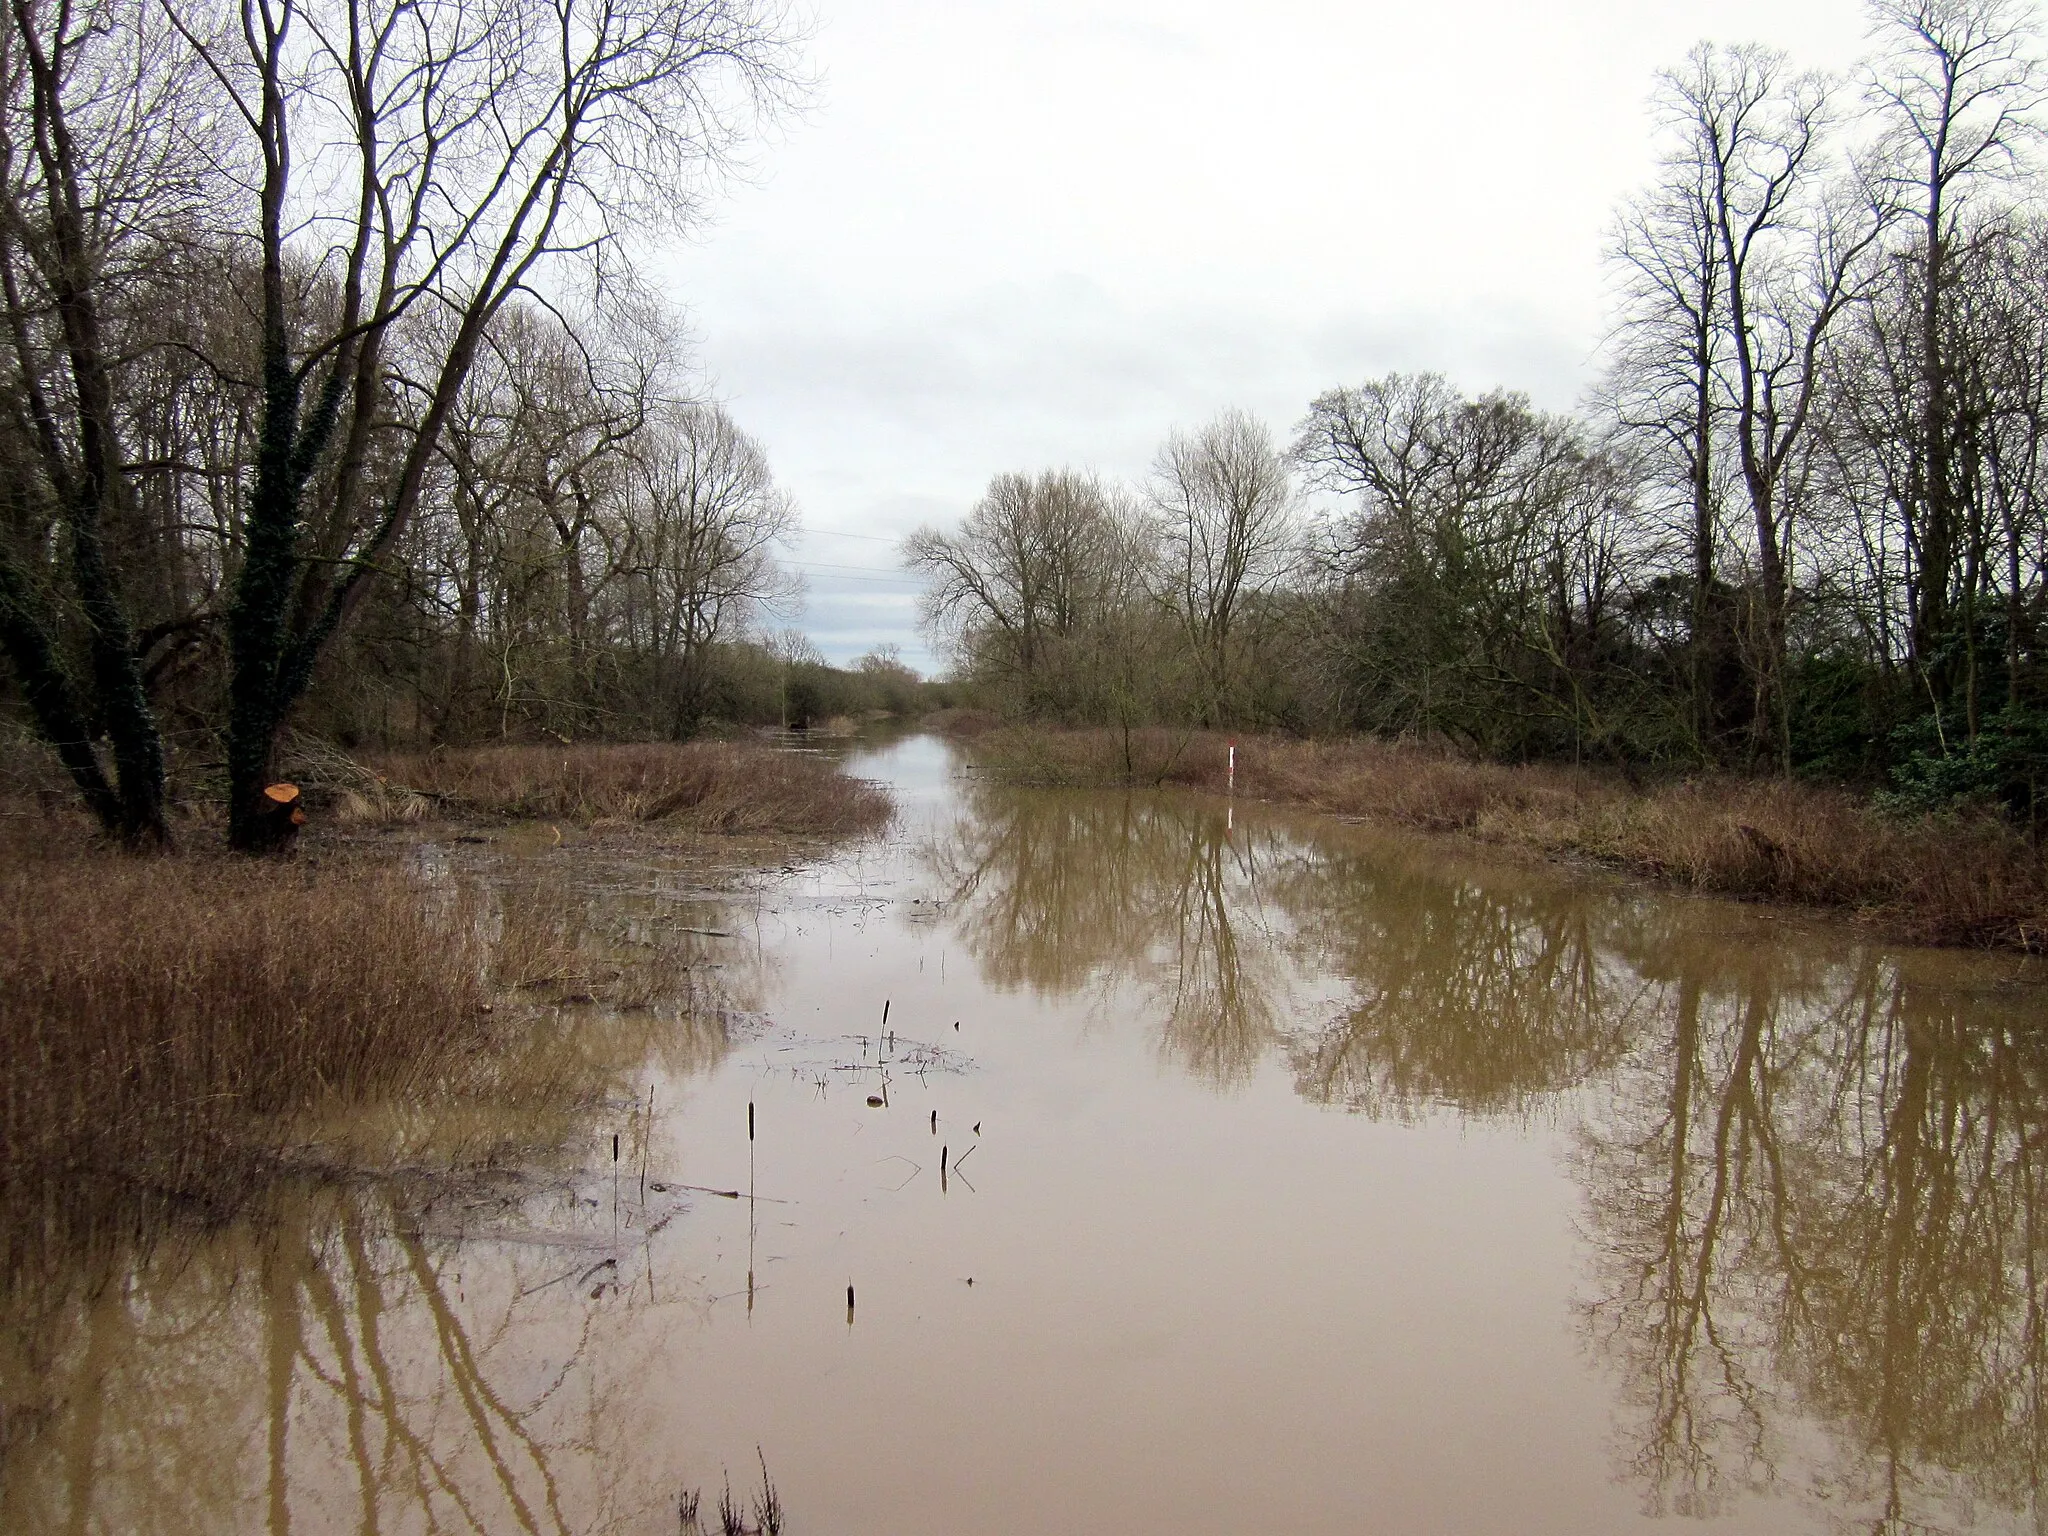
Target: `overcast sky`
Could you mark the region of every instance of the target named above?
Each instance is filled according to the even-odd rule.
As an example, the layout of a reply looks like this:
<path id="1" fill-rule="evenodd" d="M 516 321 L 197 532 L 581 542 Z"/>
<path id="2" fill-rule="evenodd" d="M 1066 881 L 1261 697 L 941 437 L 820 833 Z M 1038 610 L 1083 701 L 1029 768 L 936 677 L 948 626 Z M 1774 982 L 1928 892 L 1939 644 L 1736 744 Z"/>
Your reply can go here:
<path id="1" fill-rule="evenodd" d="M 816 0 L 817 103 L 761 153 L 758 175 L 726 195 L 711 226 L 657 269 L 699 340 L 699 362 L 740 424 L 763 441 L 808 530 L 793 554 L 811 589 L 799 622 L 835 661 L 893 641 L 915 665 L 934 665 L 915 627 L 915 584 L 895 571 L 895 541 L 919 524 L 955 522 L 997 472 L 1074 465 L 1136 480 L 1166 433 L 1234 405 L 1253 411 L 1283 439 L 1318 391 L 1393 370 L 1438 369 L 1472 391 L 1504 384 L 1560 409 L 1580 398 L 1606 321 L 1601 245 L 1615 203 L 1650 172 L 1647 104 L 1655 73 L 1700 40 L 1769 42 L 1810 66 L 1847 70 L 1865 48 L 1861 0 L 1267 0 L 1258 6 L 1171 0 Z"/>

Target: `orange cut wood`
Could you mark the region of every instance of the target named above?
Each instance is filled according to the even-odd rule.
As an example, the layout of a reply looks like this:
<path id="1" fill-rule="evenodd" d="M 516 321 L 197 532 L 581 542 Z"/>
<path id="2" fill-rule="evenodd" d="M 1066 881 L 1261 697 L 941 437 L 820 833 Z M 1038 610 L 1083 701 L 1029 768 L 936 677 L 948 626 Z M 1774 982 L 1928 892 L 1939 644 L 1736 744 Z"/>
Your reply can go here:
<path id="1" fill-rule="evenodd" d="M 266 798 L 281 806 L 290 804 L 299 798 L 300 790 L 294 783 L 276 783 L 266 787 L 263 793 Z"/>

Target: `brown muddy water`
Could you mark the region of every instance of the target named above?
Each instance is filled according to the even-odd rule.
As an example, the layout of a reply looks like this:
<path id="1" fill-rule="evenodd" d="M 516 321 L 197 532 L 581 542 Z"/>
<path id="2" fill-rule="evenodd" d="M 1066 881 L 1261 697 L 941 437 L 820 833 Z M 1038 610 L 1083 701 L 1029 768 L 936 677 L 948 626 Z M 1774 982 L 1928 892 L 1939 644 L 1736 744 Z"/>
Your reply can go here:
<path id="1" fill-rule="evenodd" d="M 168 1249 L 60 1305 L 15 1308 L 11 1439 L 1 1524 L 10 1532 L 673 1532 L 681 1487 L 745 1494 L 766 1462 L 794 1533 L 1248 1532 L 2040 1531 L 2048 1450 L 2048 990 L 2024 961 L 1884 947 L 1844 926 L 1471 859 L 1454 848 L 1187 797 L 1015 791 L 959 778 L 947 746 L 922 737 L 853 756 L 852 770 L 893 784 L 904 812 L 893 834 L 715 898 L 661 855 L 499 844 L 425 849 L 452 886 L 551 888 L 624 946 L 688 934 L 699 1009 L 559 1003 L 615 1084 L 561 1159 L 440 1184 L 394 1180 L 306 1192 L 255 1227 Z"/>

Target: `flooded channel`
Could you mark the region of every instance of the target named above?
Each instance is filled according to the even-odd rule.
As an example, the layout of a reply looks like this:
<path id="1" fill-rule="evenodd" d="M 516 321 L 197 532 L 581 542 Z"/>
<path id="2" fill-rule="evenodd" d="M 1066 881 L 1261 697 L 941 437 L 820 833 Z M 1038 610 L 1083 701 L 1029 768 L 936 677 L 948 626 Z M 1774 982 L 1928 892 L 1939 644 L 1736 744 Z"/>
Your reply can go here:
<path id="1" fill-rule="evenodd" d="M 854 756 L 852 770 L 893 785 L 902 811 L 892 834 L 714 898 L 655 855 L 501 844 L 426 850 L 452 888 L 549 888 L 622 946 L 686 935 L 695 1006 L 616 1011 L 568 993 L 557 1011 L 615 1070 L 568 1167 L 503 1167 L 424 1203 L 401 1183 L 313 1190 L 253 1228 L 157 1258 L 38 1319 L 38 1340 L 3 1357 L 43 1389 L 16 1390 L 1 1525 L 11 1532 L 674 1532 L 679 1489 L 755 1490 L 765 1462 L 794 1533 L 1230 1532 L 2039 1531 L 2048 1424 L 2048 988 L 2020 960 L 1884 947 L 1848 927 L 1473 858 L 1453 847 L 1191 797 L 1013 790 L 962 778 L 945 744 L 921 737 Z"/>

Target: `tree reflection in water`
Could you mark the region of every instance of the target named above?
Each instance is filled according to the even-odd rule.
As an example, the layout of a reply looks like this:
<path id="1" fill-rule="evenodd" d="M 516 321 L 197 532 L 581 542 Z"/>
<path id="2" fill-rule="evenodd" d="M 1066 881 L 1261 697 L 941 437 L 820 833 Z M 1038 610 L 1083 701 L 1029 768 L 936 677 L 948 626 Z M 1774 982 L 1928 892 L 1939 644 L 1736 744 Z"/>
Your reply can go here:
<path id="1" fill-rule="evenodd" d="M 1277 860 L 1292 856 L 1291 846 L 1272 831 L 1230 833 L 1224 809 L 1156 797 L 1015 792 L 982 786 L 969 790 L 967 811 L 924 849 L 925 864 L 946 894 L 956 932 L 990 985 L 1058 998 L 1093 994 L 1102 1008 L 1125 1003 L 1156 1026 L 1167 1057 L 1219 1087 L 1242 1082 L 1278 1039 L 1279 1002 L 1289 982 L 1261 882 Z"/>
<path id="2" fill-rule="evenodd" d="M 1823 1522 L 1879 1532 L 2033 1525 L 2044 1465 L 2043 1164 L 2048 1134 L 2048 1035 L 2036 973 L 1980 957 L 1885 949 L 1764 913 L 1462 863 L 1442 845 L 1348 833 L 1172 796 L 1019 793 L 978 786 L 960 818 L 919 847 L 946 921 L 991 984 L 1089 1004 L 1102 1018 L 1140 1017 L 1173 1068 L 1231 1089 L 1276 1066 L 1305 1101 L 1396 1121 L 1486 1118 L 1555 1143 L 1578 1192 L 1584 1259 L 1573 1314 L 1592 1357 L 1617 1378 L 1616 1468 L 1655 1513 L 1726 1514 L 1756 1492 L 1809 1501 Z M 159 1255 L 92 1295 L 16 1296 L 1 1336 L 31 1353 L 0 1360 L 0 1433 L 9 1531 L 288 1529 L 579 1531 L 666 1525 L 687 1446 L 654 1444 L 662 1416 L 638 1411 L 633 1373 L 662 1352 L 668 1308 L 648 1306 L 614 1234 L 569 1230 L 597 1215 L 574 1201 L 548 1216 L 519 1194 L 517 1218 L 549 1241 L 460 1240 L 411 1197 L 372 1186 L 305 1196 L 260 1225 Z M 535 1039 L 530 1102 L 637 1103 L 629 1078 L 651 1060 L 683 1076 L 727 1049 L 710 1005 L 749 1002 L 762 976 L 723 964 L 674 922 L 680 892 L 624 877 L 501 908 L 492 887 L 458 886 L 524 959 L 518 980 L 562 1001 Z"/>
<path id="3" fill-rule="evenodd" d="M 1813 1497 L 1834 1521 L 1873 1531 L 1962 1529 L 2000 1513 L 2034 1524 L 2044 1468 L 2044 1184 L 2048 1184 L 2048 1029 L 2037 984 L 1984 982 L 1994 963 L 1967 956 L 1889 950 L 1710 903 L 1650 897 L 1496 868 L 1467 872 L 1437 844 L 1290 832 L 1291 823 L 1252 815 L 1231 829 L 1214 803 L 1169 797 L 1023 793 L 984 786 L 924 854 L 961 940 L 996 984 L 1107 1001 L 1135 995 L 1172 1061 L 1219 1086 L 1244 1082 L 1270 1050 L 1282 1054 L 1304 1099 L 1395 1120 L 1435 1112 L 1538 1117 L 1570 1128 L 1568 1165 L 1582 1187 L 1590 1265 L 1575 1311 L 1594 1354 L 1622 1377 L 1617 1463 L 1655 1513 L 1725 1513 L 1739 1494 L 1774 1491 Z M 1317 1010 L 1334 983 L 1346 1000 Z"/>
<path id="4" fill-rule="evenodd" d="M 1496 872 L 1488 879 L 1468 879 L 1410 844 L 1303 847 L 1276 888 L 1276 899 L 1297 915 L 1305 960 L 1345 978 L 1352 1000 L 1326 1025 L 1291 1032 L 1288 1050 L 1298 1089 L 1308 1100 L 1396 1118 L 1447 1105 L 1467 1115 L 1519 1114 L 1544 1096 L 1575 1086 L 1620 1057 L 1643 1017 L 1647 988 L 1609 942 L 1616 904 L 1604 895 Z"/>
<path id="5" fill-rule="evenodd" d="M 639 1105 L 649 1069 L 679 1080 L 714 1066 L 729 1050 L 727 1021 L 757 1006 L 762 977 L 746 957 L 709 971 L 707 939 L 676 924 L 679 911 L 717 916 L 692 875 L 630 865 L 596 869 L 575 887 L 497 868 L 441 870 L 448 899 L 494 936 L 500 984 L 525 1004 L 484 1096 L 429 1103 L 347 1105 L 304 1126 L 308 1153 L 365 1143 L 412 1170 L 384 1181 L 291 1180 L 227 1230 L 163 1237 L 147 1258 L 110 1258 L 94 1284 L 63 1268 L 0 1299 L 0 1524 L 9 1532 L 439 1531 L 587 1533 L 671 1527 L 685 1447 L 651 1450 L 622 1375 L 659 1348 L 669 1312 L 649 1305 L 652 1268 L 634 1288 L 648 1227 L 681 1197 L 638 1198 L 534 1170 L 575 1163 L 578 1144 L 623 1130 L 629 1157 L 652 1128 Z"/>
<path id="6" fill-rule="evenodd" d="M 645 1357 L 647 1313 L 619 1293 L 635 1284 L 630 1266 L 587 1247 L 526 1245 L 466 1263 L 461 1243 L 420 1235 L 401 1203 L 373 1190 L 303 1197 L 277 1213 L 262 1235 L 160 1252 L 151 1263 L 42 1317 L 44 1389 L 56 1409 L 44 1430 L 16 1450 L 6 1483 L 13 1532 L 436 1531 L 587 1533 L 647 1526 L 674 1498 L 665 1461 L 634 1442 L 646 1427 L 610 1410 L 604 1363 Z M 633 1350 L 607 1335 L 626 1325 L 641 1330 Z"/>
<path id="7" fill-rule="evenodd" d="M 2043 1459 L 2043 1141 L 2048 1042 L 2030 998 L 1910 975 L 1898 958 L 1865 949 L 1843 964 L 1797 967 L 1762 949 L 1719 953 L 1674 935 L 1662 1031 L 1643 1033 L 1583 1129 L 1580 1156 L 1598 1275 L 1582 1313 L 1589 1338 L 1623 1369 L 1634 1411 L 1627 1459 L 1653 1507 L 1708 1514 L 1733 1490 L 1775 1484 L 1787 1462 L 1793 1410 L 1827 1426 L 1830 1460 L 1816 1488 L 1866 1530 L 1937 1530 L 1973 1504 L 2030 1513 L 2037 1505 Z"/>

